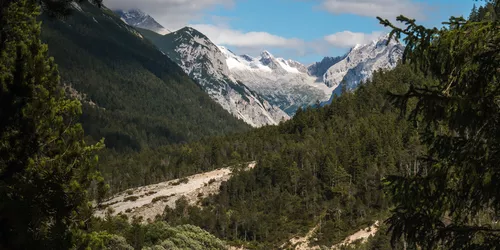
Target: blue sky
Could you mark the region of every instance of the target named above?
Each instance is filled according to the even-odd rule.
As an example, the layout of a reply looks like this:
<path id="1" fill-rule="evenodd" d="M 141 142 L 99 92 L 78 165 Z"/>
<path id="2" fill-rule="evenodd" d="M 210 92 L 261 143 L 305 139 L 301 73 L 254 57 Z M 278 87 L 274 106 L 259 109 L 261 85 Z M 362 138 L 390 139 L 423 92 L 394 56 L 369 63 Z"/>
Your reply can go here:
<path id="1" fill-rule="evenodd" d="M 441 26 L 441 22 L 447 20 L 450 15 L 467 15 L 475 2 L 471 0 L 140 0 L 105 0 L 111 8 L 139 8 L 151 15 L 167 28 L 174 30 L 187 25 L 192 26 L 208 36 L 215 44 L 227 46 L 234 52 L 238 54 L 248 54 L 256 56 L 263 50 L 267 50 L 277 56 L 293 59 L 306 64 L 321 60 L 323 56 L 334 56 L 343 54 L 352 46 L 358 43 L 365 43 L 388 31 L 379 24 L 375 17 L 380 16 L 393 20 L 400 13 L 417 19 L 420 23 L 430 26 Z"/>

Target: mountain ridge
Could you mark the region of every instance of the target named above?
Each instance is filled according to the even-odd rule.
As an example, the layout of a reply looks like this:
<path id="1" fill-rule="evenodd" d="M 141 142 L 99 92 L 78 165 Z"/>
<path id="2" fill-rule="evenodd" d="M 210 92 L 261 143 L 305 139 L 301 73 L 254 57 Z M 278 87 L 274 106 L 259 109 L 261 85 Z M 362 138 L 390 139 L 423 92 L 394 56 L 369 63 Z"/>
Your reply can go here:
<path id="1" fill-rule="evenodd" d="M 359 44 L 354 47 L 346 54 L 344 58 L 333 65 L 326 71 L 323 77 L 326 85 L 338 88 L 342 82 L 345 82 L 348 90 L 354 89 L 362 81 L 369 79 L 374 71 L 381 69 L 391 69 L 395 67 L 398 62 L 402 57 L 404 46 L 398 42 L 393 40 L 387 45 L 388 34 L 385 34 L 367 44 Z"/>
<path id="2" fill-rule="evenodd" d="M 333 90 L 322 84 L 316 82 L 316 77 L 312 77 L 298 69 L 301 65 L 298 64 L 290 65 L 290 60 L 286 60 L 282 58 L 275 57 L 267 51 L 263 51 L 259 57 L 252 57 L 247 55 L 239 56 L 234 53 L 223 46 L 218 46 L 226 57 L 226 61 L 233 77 L 238 80 L 246 84 L 250 88 L 264 97 L 270 103 L 279 107 L 290 115 L 293 115 L 298 108 L 313 105 L 318 101 L 327 100 Z"/>
<path id="3" fill-rule="evenodd" d="M 192 37 L 177 41 L 177 48 L 159 48 L 183 68 L 185 72 L 198 82 L 209 94 L 215 100 L 229 112 L 253 126 L 260 126 L 250 120 L 258 114 L 242 114 L 241 109 L 248 106 L 236 108 L 236 104 L 228 105 L 227 94 L 216 94 L 222 92 L 220 81 L 232 82 L 228 85 L 238 85 L 245 90 L 239 92 L 244 96 L 238 99 L 249 99 L 244 95 L 259 95 L 256 99 L 268 101 L 269 106 L 261 102 L 260 106 L 269 111 L 270 106 L 276 115 L 280 112 L 273 107 L 278 107 L 290 116 L 294 115 L 297 109 L 313 105 L 317 103 L 329 103 L 334 96 L 341 94 L 343 87 L 342 82 L 345 86 L 344 90 L 353 90 L 362 82 L 370 78 L 373 72 L 380 69 L 393 69 L 402 56 L 403 46 L 393 41 L 386 47 L 387 35 L 382 36 L 367 44 L 357 45 L 344 55 L 335 57 L 325 57 L 320 61 L 308 66 L 296 61 L 275 56 L 267 50 L 263 50 L 259 56 L 254 57 L 250 55 L 237 55 L 226 47 L 214 44 L 202 33 L 191 27 L 186 27 L 166 35 L 183 33 Z M 213 60 L 199 58 L 196 68 L 192 57 L 188 56 L 189 53 L 197 53 L 191 46 L 200 46 L 200 44 L 210 44 Z M 202 79 L 203 74 L 198 71 L 204 67 L 201 63 L 208 63 L 208 74 L 218 79 L 211 82 L 217 86 L 209 86 L 211 83 Z M 148 35 L 157 47 L 161 47 L 161 36 Z M 266 123 L 265 119 L 258 122 L 264 124 L 276 124 L 276 121 Z M 222 53 L 225 58 L 224 62 L 218 52 Z M 176 53 L 169 53 L 170 49 L 176 51 Z M 204 38 L 199 41 L 195 37 Z M 178 54 L 185 54 L 182 58 Z M 263 109 L 264 116 L 268 116 Z M 193 69 L 199 70 L 193 73 Z"/>
<path id="4" fill-rule="evenodd" d="M 147 40 L 134 28 L 121 21 L 112 11 L 104 7 L 100 8 L 88 2 L 84 1 L 74 6 L 75 10 L 70 17 L 63 20 L 42 16 L 42 40 L 49 45 L 49 55 L 53 57 L 58 65 L 62 84 L 91 100 L 95 105 L 84 102 L 81 122 L 87 135 L 97 141 L 104 137 L 107 147 L 122 150 L 152 148 L 173 143 L 194 141 L 202 138 L 247 130 L 249 126 L 231 116 L 216 103 L 211 100 L 182 70 L 179 66 L 159 51 L 151 42 Z"/>
<path id="5" fill-rule="evenodd" d="M 270 104 L 240 81 L 233 78 L 226 63 L 225 58 L 217 46 L 210 41 L 204 34 L 190 27 L 186 27 L 179 30 L 163 36 L 161 36 L 145 30 L 140 30 L 144 36 L 148 38 L 164 53 L 180 66 L 193 80 L 197 82 L 206 93 L 214 100 L 222 106 L 225 110 L 254 127 L 258 127 L 266 125 L 277 125 L 280 121 L 289 119 L 290 117 L 280 109 Z"/>
<path id="6" fill-rule="evenodd" d="M 124 10 L 118 9 L 113 11 L 126 23 L 132 26 L 136 27 L 150 30 L 158 33 L 164 35 L 172 32 L 171 30 L 167 29 L 160 24 L 153 18 L 139 9 L 131 9 L 126 11 Z"/>

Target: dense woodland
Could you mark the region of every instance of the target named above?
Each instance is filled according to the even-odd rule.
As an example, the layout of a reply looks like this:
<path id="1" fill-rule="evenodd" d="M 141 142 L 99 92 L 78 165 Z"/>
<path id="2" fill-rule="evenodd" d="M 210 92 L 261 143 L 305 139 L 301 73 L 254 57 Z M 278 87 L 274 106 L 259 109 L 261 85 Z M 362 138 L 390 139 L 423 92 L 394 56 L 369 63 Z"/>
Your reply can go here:
<path id="1" fill-rule="evenodd" d="M 223 239 L 236 243 L 245 242 L 259 249 L 278 246 L 295 234 L 302 234 L 321 221 L 321 230 L 316 236 L 319 244 L 327 245 L 338 241 L 359 228 L 386 217 L 390 202 L 382 188 L 382 179 L 390 174 L 412 171 L 411 166 L 424 149 L 419 143 L 418 134 L 411 124 L 400 118 L 400 112 L 388 99 L 387 94 L 389 90 L 401 93 L 407 90 L 410 82 L 422 81 L 423 77 L 415 73 L 407 66 L 400 66 L 394 71 L 377 73 L 373 80 L 363 85 L 355 92 L 347 92 L 328 106 L 311 108 L 299 111 L 295 118 L 278 126 L 265 127 L 245 134 L 209 139 L 189 144 L 169 146 L 148 152 L 138 153 L 130 159 L 141 159 L 150 164 L 141 164 L 134 173 L 136 181 L 147 184 L 211 169 L 216 166 L 236 166 L 240 163 L 257 159 L 258 165 L 254 171 L 242 171 L 222 186 L 220 195 L 207 198 L 204 202 L 204 208 L 188 207 L 180 201 L 175 210 L 166 210 L 164 220 L 173 225 L 191 224 L 197 225 Z M 119 170 L 112 175 L 115 180 L 127 181 Z M 384 244 L 389 244 L 386 237 Z"/>
<path id="2" fill-rule="evenodd" d="M 411 82 L 422 81 L 422 77 L 405 67 L 400 67 L 393 71 L 375 74 L 374 80 L 362 85 L 355 93 L 347 92 L 333 101 L 329 106 L 300 110 L 292 120 L 275 127 L 269 127 L 236 137 L 227 137 L 225 141 L 206 142 L 205 158 L 210 161 L 233 162 L 255 160 L 259 163 L 253 171 L 241 172 L 222 186 L 219 195 L 206 199 L 204 209 L 179 207 L 175 211 L 165 210 L 165 220 L 172 223 L 198 225 L 220 237 L 232 241 L 247 241 L 261 248 L 277 247 L 296 234 L 303 234 L 321 221 L 321 231 L 316 235 L 318 243 L 326 245 L 341 240 L 354 230 L 382 217 L 391 204 L 382 189 L 382 180 L 388 175 L 408 171 L 423 149 L 418 140 L 418 134 L 411 124 L 399 118 L 399 110 L 388 101 L 387 94 L 389 90 L 404 93 Z M 191 152 L 188 144 L 182 148 Z"/>
<path id="3" fill-rule="evenodd" d="M 258 160 L 258 168 L 249 172 L 242 172 L 222 186 L 220 194 L 206 199 L 203 208 L 188 207 L 180 201 L 176 210 L 166 209 L 163 220 L 176 224 L 193 224 L 198 225 L 223 239 L 257 248 L 277 247 L 293 235 L 303 234 L 317 223 L 321 223 L 321 230 L 316 236 L 319 245 L 327 245 L 337 242 L 353 231 L 378 219 L 386 219 L 392 206 L 391 197 L 404 188 L 400 186 L 391 192 L 385 192 L 385 180 L 395 180 L 392 185 L 404 184 L 399 177 L 418 176 L 428 172 L 427 147 L 436 147 L 427 141 L 428 126 L 419 126 L 420 117 L 406 116 L 401 111 L 418 109 L 423 102 L 413 97 L 406 100 L 403 106 L 399 106 L 402 94 L 411 92 L 415 86 L 437 85 L 440 81 L 430 71 L 425 78 L 425 69 L 400 66 L 391 72 L 376 74 L 373 79 L 352 93 L 347 92 L 333 101 L 331 105 L 300 110 L 292 120 L 275 127 L 267 127 L 244 134 L 201 141 L 196 143 L 159 149 L 161 163 L 151 168 L 149 172 L 142 168 L 146 176 L 161 176 L 173 169 L 176 177 L 181 176 L 191 167 L 207 170 L 214 166 L 232 165 L 253 160 Z M 491 20 L 495 15 L 493 2 L 472 11 L 471 20 Z M 375 250 L 379 244 L 388 246 L 387 237 L 377 236 L 378 244 L 371 242 Z M 416 193 L 398 196 L 403 203 L 410 197 L 418 197 Z M 389 222 L 394 223 L 390 231 L 397 231 L 398 223 L 393 216 Z M 458 31 L 455 24 L 451 24 L 449 32 Z M 400 243 L 395 236 L 393 243 L 396 249 Z M 490 218 L 483 214 L 482 218 Z"/>
<path id="4" fill-rule="evenodd" d="M 227 243 L 244 245 L 252 249 L 276 248 L 295 235 L 302 235 L 317 224 L 321 225 L 313 244 L 331 245 L 376 220 L 385 220 L 379 233 L 366 244 L 353 246 L 359 249 L 496 249 L 500 244 L 500 229 L 497 223 L 500 209 L 499 134 L 500 60 L 499 1 L 490 1 L 472 11 L 469 20 L 453 17 L 443 29 L 428 29 L 403 16 L 397 18 L 408 27 L 402 30 L 383 18 L 381 24 L 392 28 L 391 36 L 404 37 L 407 47 L 403 61 L 395 70 L 375 73 L 373 79 L 363 84 L 354 92 L 345 91 L 329 105 L 299 109 L 294 118 L 279 125 L 252 130 L 220 108 L 172 62 L 95 0 L 92 5 L 83 0 L 85 13 L 73 10 L 70 16 L 55 18 L 70 8 L 70 1 L 7 0 L 0 3 L 0 103 L 0 249 L 223 249 Z M 174 209 L 166 208 L 163 215 L 151 224 L 130 223 L 122 216 L 99 219 L 92 216 L 92 200 L 100 201 L 106 196 L 127 188 L 153 183 L 222 167 L 234 166 L 238 174 L 221 186 L 220 193 L 204 199 L 201 207 L 189 207 L 181 198 Z M 248 161 L 257 161 L 256 169 L 248 171 L 237 171 Z M 43 28 L 37 22 L 40 1 L 47 16 L 42 16 Z M 105 138 L 106 149 L 96 152 L 103 147 L 100 138 Z"/>
<path id="5" fill-rule="evenodd" d="M 223 241 L 196 226 L 186 225 L 172 226 L 164 222 L 160 221 L 148 224 L 142 224 L 135 219 L 131 224 L 125 216 L 119 216 L 113 217 L 109 216 L 104 219 L 99 219 L 93 218 L 89 224 L 95 234 L 94 238 L 91 242 L 91 249 L 108 249 L 131 250 L 135 249 L 154 250 L 172 249 L 177 250 L 185 249 L 200 250 L 219 250 L 226 249 L 228 245 Z M 98 234 L 94 232 L 105 232 Z"/>

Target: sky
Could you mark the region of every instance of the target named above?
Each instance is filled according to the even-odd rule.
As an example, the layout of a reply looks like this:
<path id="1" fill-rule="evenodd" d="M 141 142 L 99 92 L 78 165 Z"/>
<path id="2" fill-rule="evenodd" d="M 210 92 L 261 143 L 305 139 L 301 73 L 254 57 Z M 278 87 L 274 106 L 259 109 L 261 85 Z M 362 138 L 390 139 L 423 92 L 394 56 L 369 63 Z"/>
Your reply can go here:
<path id="1" fill-rule="evenodd" d="M 165 27 L 171 30 L 176 30 L 186 26 L 190 26 L 200 31 L 216 44 L 226 46 L 237 54 L 259 55 L 261 51 L 267 50 L 276 56 L 295 60 L 307 64 L 319 61 L 326 56 L 338 56 L 346 53 L 349 49 L 357 44 L 367 43 L 390 31 L 380 25 L 377 16 L 392 20 L 401 14 L 416 19 L 418 23 L 428 26 L 439 27 L 451 16 L 467 16 L 474 4 L 473 0 L 104 0 L 105 5 L 113 9 L 128 9 L 137 8 L 149 14 Z"/>

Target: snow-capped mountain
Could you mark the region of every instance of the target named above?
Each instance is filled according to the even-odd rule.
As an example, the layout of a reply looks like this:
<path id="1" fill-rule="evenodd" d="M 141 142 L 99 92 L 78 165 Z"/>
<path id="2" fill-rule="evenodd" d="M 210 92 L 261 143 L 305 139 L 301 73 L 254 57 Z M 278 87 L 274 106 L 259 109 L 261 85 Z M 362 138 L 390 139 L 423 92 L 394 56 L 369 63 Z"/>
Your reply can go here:
<path id="1" fill-rule="evenodd" d="M 384 35 L 368 44 L 362 45 L 357 45 L 340 61 L 336 63 L 328 69 L 324 75 L 324 83 L 328 86 L 336 88 L 336 92 L 339 93 L 339 85 L 345 82 L 347 90 L 351 90 L 357 87 L 361 81 L 364 81 L 370 78 L 374 72 L 380 69 L 390 69 L 394 68 L 402 57 L 404 46 L 397 41 L 393 40 L 387 45 L 388 35 Z"/>
<path id="2" fill-rule="evenodd" d="M 267 51 L 262 52 L 260 56 L 255 58 L 248 55 L 238 56 L 223 47 L 220 47 L 226 57 L 227 63 L 232 74 L 235 78 L 245 83 L 249 88 L 262 95 L 271 103 L 279 106 L 292 116 L 298 107 L 310 105 L 318 101 L 322 102 L 329 101 L 334 94 L 340 94 L 342 90 L 341 83 L 344 83 L 347 90 L 353 90 L 362 82 L 370 78 L 375 71 L 382 69 L 391 69 L 395 67 L 402 56 L 404 46 L 395 40 L 387 45 L 388 34 L 368 44 L 355 46 L 347 54 L 337 57 L 326 57 L 320 62 L 315 63 L 307 67 L 297 62 L 275 57 Z"/>
<path id="3" fill-rule="evenodd" d="M 258 57 L 254 57 L 247 55 L 238 56 L 231 51 L 224 47 L 219 46 L 226 59 L 227 65 L 233 77 L 242 82 L 252 90 L 263 96 L 270 103 L 278 106 L 292 116 L 298 108 L 314 104 L 315 102 L 328 100 L 334 88 L 329 87 L 321 82 L 316 82 L 316 77 L 312 76 L 307 73 L 307 67 L 297 62 L 276 57 L 267 51 L 263 51 Z"/>
<path id="4" fill-rule="evenodd" d="M 347 55 L 347 54 L 343 56 L 333 57 L 325 57 L 319 62 L 317 62 L 307 67 L 307 71 L 311 76 L 315 76 L 319 78 L 320 81 L 323 81 L 323 77 L 330 67 L 344 59 Z"/>
<path id="5" fill-rule="evenodd" d="M 120 16 L 123 21 L 132 26 L 153 31 L 163 35 L 170 33 L 171 31 L 165 28 L 149 15 L 138 9 L 127 10 L 129 11 L 119 10 L 113 11 Z"/>
<path id="6" fill-rule="evenodd" d="M 255 127 L 259 127 L 265 125 L 277 125 L 280 121 L 291 119 L 286 113 L 277 107 L 272 105 L 259 95 L 246 86 L 246 85 L 232 76 L 227 64 L 226 59 L 220 49 L 204 35 L 191 27 L 187 27 L 161 37 L 151 32 L 143 32 L 143 35 L 150 39 L 154 43 L 166 54 L 174 61 L 216 101 L 225 109 L 240 119 Z"/>

